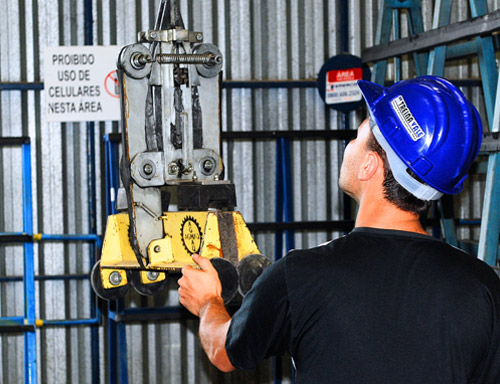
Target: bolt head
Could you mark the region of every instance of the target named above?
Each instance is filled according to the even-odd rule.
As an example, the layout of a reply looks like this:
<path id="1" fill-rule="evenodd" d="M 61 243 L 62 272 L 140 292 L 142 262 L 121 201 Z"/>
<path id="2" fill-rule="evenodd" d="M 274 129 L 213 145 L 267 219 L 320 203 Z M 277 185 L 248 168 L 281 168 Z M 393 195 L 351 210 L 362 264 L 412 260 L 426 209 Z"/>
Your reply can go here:
<path id="1" fill-rule="evenodd" d="M 145 174 L 150 175 L 152 174 L 153 170 L 153 166 L 151 164 L 147 163 L 148 164 L 145 164 L 143 169 Z"/>
<path id="2" fill-rule="evenodd" d="M 147 276 L 150 281 L 154 281 L 158 279 L 159 275 L 159 272 L 157 271 L 148 271 L 147 274 Z"/>
<path id="3" fill-rule="evenodd" d="M 154 252 L 157 253 L 159 253 L 161 251 L 161 247 L 158 245 L 157 244 L 154 248 Z"/>
<path id="4" fill-rule="evenodd" d="M 205 162 L 204 160 L 203 166 L 204 170 L 208 172 L 212 170 L 214 165 L 212 161 L 210 160 L 206 160 Z"/>
<path id="5" fill-rule="evenodd" d="M 121 274 L 117 271 L 113 271 L 109 276 L 109 280 L 110 284 L 117 286 L 118 285 L 122 282 L 122 278 Z"/>
<path id="6" fill-rule="evenodd" d="M 174 175 L 178 173 L 179 172 L 179 168 L 178 167 L 176 164 L 170 164 L 169 167 L 169 174 Z"/>

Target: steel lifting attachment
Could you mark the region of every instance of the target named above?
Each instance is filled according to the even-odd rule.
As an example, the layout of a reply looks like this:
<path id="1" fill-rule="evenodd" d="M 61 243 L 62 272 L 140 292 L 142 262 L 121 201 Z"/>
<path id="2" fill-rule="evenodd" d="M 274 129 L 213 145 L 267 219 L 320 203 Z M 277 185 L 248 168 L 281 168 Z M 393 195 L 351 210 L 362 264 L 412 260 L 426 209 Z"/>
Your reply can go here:
<path id="1" fill-rule="evenodd" d="M 239 292 L 244 295 L 255 279 L 270 261 L 261 254 L 240 213 L 233 210 L 236 204 L 234 183 L 224 179 L 224 168 L 221 156 L 221 133 L 220 101 L 223 57 L 216 45 L 203 43 L 203 33 L 186 30 L 176 1 L 164 0 L 160 3 L 155 29 L 138 34 L 138 43 L 125 46 L 120 52 L 117 62 L 117 72 L 120 86 L 123 154 L 120 164 L 120 175 L 123 186 L 118 193 L 117 208 L 124 212 L 109 216 L 101 256 L 91 272 L 91 283 L 98 296 L 108 300 L 120 298 L 126 293 L 130 283 L 140 294 L 151 295 L 166 287 L 168 271 L 179 271 L 184 265 L 193 265 L 191 254 L 197 253 L 212 260 L 222 280 L 224 298 L 227 303 Z"/>

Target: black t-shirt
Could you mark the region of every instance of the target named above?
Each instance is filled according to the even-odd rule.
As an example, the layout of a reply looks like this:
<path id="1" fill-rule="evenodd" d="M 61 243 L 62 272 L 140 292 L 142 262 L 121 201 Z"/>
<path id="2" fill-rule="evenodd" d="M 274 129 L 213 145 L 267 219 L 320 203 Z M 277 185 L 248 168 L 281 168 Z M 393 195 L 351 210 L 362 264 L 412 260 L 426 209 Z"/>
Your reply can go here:
<path id="1" fill-rule="evenodd" d="M 244 299 L 241 307 L 234 315 L 227 335 L 226 348 L 231 362 L 239 369 L 253 370 L 264 358 L 289 352 L 295 363 L 298 383 L 406 383 L 500 383 L 500 280 L 489 266 L 464 252 L 432 237 L 408 232 L 363 228 L 357 228 L 350 234 L 312 249 L 293 251 L 264 271 Z"/>

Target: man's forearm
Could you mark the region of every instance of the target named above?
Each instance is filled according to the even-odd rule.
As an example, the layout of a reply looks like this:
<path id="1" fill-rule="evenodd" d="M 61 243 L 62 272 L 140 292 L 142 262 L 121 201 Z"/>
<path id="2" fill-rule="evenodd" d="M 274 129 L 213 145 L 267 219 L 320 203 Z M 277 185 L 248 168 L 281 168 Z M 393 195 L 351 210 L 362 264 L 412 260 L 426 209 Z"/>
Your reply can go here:
<path id="1" fill-rule="evenodd" d="M 216 367 L 222 371 L 227 372 L 233 371 L 235 368 L 230 361 L 225 348 L 226 336 L 231 322 L 231 318 L 224 305 L 222 298 L 218 297 L 211 300 L 200 309 L 200 323 L 199 334 L 202 346 L 210 360 Z"/>

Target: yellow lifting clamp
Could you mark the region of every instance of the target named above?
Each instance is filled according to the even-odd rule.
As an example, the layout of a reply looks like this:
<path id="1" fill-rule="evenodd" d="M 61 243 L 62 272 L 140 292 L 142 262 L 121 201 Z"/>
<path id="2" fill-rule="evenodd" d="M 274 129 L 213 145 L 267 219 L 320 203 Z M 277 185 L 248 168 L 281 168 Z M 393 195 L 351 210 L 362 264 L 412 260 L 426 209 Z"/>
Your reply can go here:
<path id="1" fill-rule="evenodd" d="M 267 267 L 266 257 L 262 256 L 241 214 L 236 211 L 204 211 L 200 212 L 184 211 L 164 212 L 161 217 L 165 235 L 162 239 L 152 240 L 148 247 L 147 262 L 142 267 L 130 243 L 128 214 L 122 213 L 109 216 L 100 260 L 93 269 L 92 284 L 99 296 L 106 299 L 116 299 L 127 293 L 129 281 L 141 294 L 151 294 L 164 286 L 167 280 L 166 271 L 178 272 L 186 265 L 193 265 L 192 256 L 195 252 L 208 259 L 223 258 L 237 268 L 241 260 L 248 256 L 262 258 Z"/>

